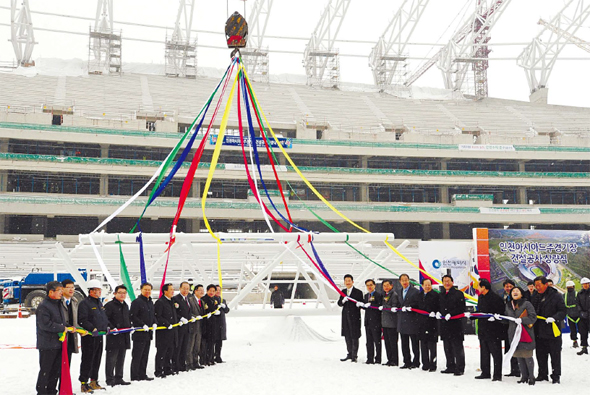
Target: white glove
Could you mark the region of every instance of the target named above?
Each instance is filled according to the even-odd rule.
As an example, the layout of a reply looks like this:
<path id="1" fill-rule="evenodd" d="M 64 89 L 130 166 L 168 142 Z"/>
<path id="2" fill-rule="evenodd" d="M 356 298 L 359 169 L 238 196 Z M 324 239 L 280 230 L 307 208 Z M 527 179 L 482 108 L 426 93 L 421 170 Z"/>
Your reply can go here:
<path id="1" fill-rule="evenodd" d="M 118 334 L 118 329 L 116 328 L 114 328 L 109 331 L 114 335 L 118 335 L 119 333 Z"/>
<path id="2" fill-rule="evenodd" d="M 451 317 L 450 313 L 446 314 L 448 315 L 444 315 L 446 316 L 444 317 L 446 321 L 449 321 Z"/>
<path id="3" fill-rule="evenodd" d="M 393 307 L 392 309 L 391 307 L 391 312 L 395 313 L 399 310 L 398 309 L 397 307 Z"/>
<path id="4" fill-rule="evenodd" d="M 168 331 L 169 330 L 173 329 L 173 325 L 171 325 L 168 327 Z"/>
<path id="5" fill-rule="evenodd" d="M 410 306 L 409 305 L 406 309 L 406 311 L 411 312 L 412 311 L 412 307 Z"/>
<path id="6" fill-rule="evenodd" d="M 494 317 L 491 317 L 487 320 L 491 322 L 495 321 L 495 318 Z"/>
<path id="7" fill-rule="evenodd" d="M 180 321 L 182 322 L 180 323 L 187 324 L 188 322 L 188 321 L 185 317 L 181 317 Z"/>
<path id="8" fill-rule="evenodd" d="M 501 320 L 501 319 L 500 315 L 496 313 L 497 314 L 494 314 L 495 321 L 496 320 Z"/>
<path id="9" fill-rule="evenodd" d="M 183 326 L 184 324 L 185 323 L 181 320 L 181 322 L 180 320 L 178 324 L 180 325 L 178 326 Z"/>
<path id="10" fill-rule="evenodd" d="M 381 311 L 383 310 L 383 306 L 379 306 L 378 310 L 379 308 L 379 311 Z"/>
<path id="11" fill-rule="evenodd" d="M 130 333 L 131 334 L 135 333 L 136 330 L 134 329 L 132 329 Z"/>
<path id="12" fill-rule="evenodd" d="M 470 312 L 465 312 L 464 315 L 466 318 L 470 318 L 471 315 Z"/>
<path id="13" fill-rule="evenodd" d="M 154 332 L 155 330 L 156 332 L 158 325 L 157 324 L 153 324 L 152 328 Z"/>
<path id="14" fill-rule="evenodd" d="M 435 312 L 431 312 L 429 315 L 429 317 L 434 318 L 436 317 L 436 313 Z"/>
<path id="15" fill-rule="evenodd" d="M 344 296 L 342 302 L 345 303 L 349 300 L 348 296 Z"/>
<path id="16" fill-rule="evenodd" d="M 201 316 L 197 316 L 196 319 L 197 321 L 203 319 L 203 317 Z"/>
<path id="17" fill-rule="evenodd" d="M 371 305 L 371 303 L 365 303 L 364 306 L 365 308 L 369 309 Z"/>
<path id="18" fill-rule="evenodd" d="M 149 327 L 146 325 L 145 324 L 142 328 L 143 330 L 147 332 L 148 330 L 149 332 Z"/>
<path id="19" fill-rule="evenodd" d="M 218 310 L 216 310 L 214 314 L 215 315 L 219 315 L 222 313 Z"/>
<path id="20" fill-rule="evenodd" d="M 405 306 L 402 307 L 402 312 L 406 312 L 407 311 L 407 307 Z"/>
<path id="21" fill-rule="evenodd" d="M 521 324 L 522 323 L 522 319 L 521 318 L 517 318 L 515 321 L 516 324 Z"/>
<path id="22" fill-rule="evenodd" d="M 222 303 L 220 304 L 221 308 L 226 308 L 226 304 L 224 303 Z"/>
<path id="23" fill-rule="evenodd" d="M 555 319 L 551 317 L 548 317 L 546 320 L 547 325 L 548 324 L 556 322 L 555 321 Z"/>
<path id="24" fill-rule="evenodd" d="M 360 308 L 364 307 L 364 304 L 362 302 L 358 302 L 357 301 L 356 306 Z"/>
<path id="25" fill-rule="evenodd" d="M 440 312 L 436 312 L 436 316 L 435 314 L 436 319 L 440 320 L 442 317 L 441 313 Z"/>

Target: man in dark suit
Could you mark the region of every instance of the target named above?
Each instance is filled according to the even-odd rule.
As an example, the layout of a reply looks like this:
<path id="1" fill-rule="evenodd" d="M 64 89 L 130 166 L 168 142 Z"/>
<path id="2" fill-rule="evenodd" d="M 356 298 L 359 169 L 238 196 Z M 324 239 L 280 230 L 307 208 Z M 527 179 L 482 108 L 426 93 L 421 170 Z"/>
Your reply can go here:
<path id="1" fill-rule="evenodd" d="M 201 318 L 189 324 L 189 338 L 186 356 L 187 362 L 187 368 L 191 370 L 199 369 L 203 369 L 203 367 L 199 362 L 199 357 L 201 354 L 202 332 L 202 326 L 203 322 Z M 191 307 L 191 318 L 200 317 L 204 315 L 203 302 L 200 300 L 204 292 L 202 284 L 196 285 L 192 294 L 189 294 L 189 303 Z"/>
<path id="2" fill-rule="evenodd" d="M 207 294 L 203 296 L 201 300 L 204 304 L 204 313 L 207 314 L 212 313 L 211 316 L 203 321 L 204 325 L 203 333 L 204 347 L 204 354 L 205 356 L 203 365 L 208 365 L 210 366 L 215 365 L 214 356 L 214 348 L 216 339 L 220 328 L 217 320 L 219 316 L 218 309 L 219 302 L 215 295 L 216 293 L 216 286 L 210 283 L 207 287 Z M 217 315 L 213 315 L 217 313 Z"/>
<path id="3" fill-rule="evenodd" d="M 345 288 L 341 290 L 342 294 L 338 301 L 338 306 L 343 307 L 342 314 L 342 336 L 344 336 L 348 352 L 346 358 L 341 359 L 341 361 L 351 360 L 353 362 L 357 362 L 359 342 L 361 335 L 361 318 L 360 307 L 363 297 L 362 291 L 354 287 L 353 275 L 347 274 L 344 277 Z"/>
<path id="4" fill-rule="evenodd" d="M 141 285 L 141 295 L 131 303 L 130 314 L 131 323 L 135 327 L 142 327 L 143 331 L 137 331 L 132 335 L 133 343 L 131 370 L 131 381 L 150 381 L 154 379 L 147 376 L 147 365 L 151 341 L 153 337 L 153 328 L 156 324 L 154 309 L 154 305 L 151 298 L 152 286 L 149 282 Z"/>
<path id="5" fill-rule="evenodd" d="M 418 335 L 418 317 L 416 313 L 405 310 L 408 308 L 417 308 L 419 301 L 418 297 L 420 292 L 410 284 L 410 277 L 406 274 L 402 274 L 399 278 L 402 289 L 400 295 L 402 311 L 397 313 L 398 317 L 398 332 L 400 333 L 403 358 L 403 363 L 402 369 L 407 369 L 418 368 L 420 365 L 420 353 Z M 410 342 L 412 347 L 413 359 L 410 350 Z"/>
<path id="6" fill-rule="evenodd" d="M 397 294 L 393 289 L 393 284 L 392 280 L 384 280 L 382 284 L 384 293 L 383 298 L 383 303 L 382 320 L 383 335 L 385 343 L 386 355 L 388 359 L 386 366 L 398 366 L 399 361 L 398 346 L 397 317 L 398 313 L 392 311 L 389 309 L 396 307 L 400 307 L 401 303 Z"/>
<path id="7" fill-rule="evenodd" d="M 190 290 L 190 286 L 188 282 L 182 282 L 180 285 L 180 293 L 172 298 L 176 311 L 177 317 L 180 323 L 180 327 L 177 329 L 178 335 L 178 341 L 174 352 L 175 370 L 178 372 L 183 371 L 187 371 L 186 360 L 186 351 L 188 346 L 189 334 L 189 324 L 188 320 L 191 318 L 190 303 L 188 298 Z"/>
<path id="8" fill-rule="evenodd" d="M 155 318 L 158 325 L 169 329 L 156 330 L 156 348 L 157 348 L 155 368 L 155 376 L 161 378 L 170 375 L 176 374 L 173 363 L 174 353 L 175 348 L 178 342 L 178 337 L 177 328 L 172 326 L 178 322 L 174 303 L 172 300 L 174 293 L 174 288 L 172 284 L 165 284 L 162 288 L 163 295 L 155 302 L 154 307 Z"/>
<path id="9" fill-rule="evenodd" d="M 222 298 L 221 289 L 220 285 L 216 285 L 216 297 L 218 300 L 220 308 L 219 310 L 219 314 L 217 318 L 219 327 L 219 331 L 216 338 L 214 350 L 214 359 L 216 363 L 223 363 L 221 356 L 221 352 L 223 341 L 227 339 L 227 325 L 225 316 L 230 310 L 227 305 L 226 300 Z"/>
<path id="10" fill-rule="evenodd" d="M 367 359 L 366 364 L 381 364 L 381 354 L 382 350 L 381 341 L 381 311 L 370 307 L 365 310 L 365 315 L 364 322 L 366 334 Z M 367 292 L 364 297 L 364 303 L 377 308 L 381 306 L 383 301 L 383 296 L 379 293 L 375 291 L 375 284 L 374 280 L 370 279 L 365 281 Z"/>
<path id="11" fill-rule="evenodd" d="M 75 284 L 71 279 L 62 280 L 63 290 L 63 295 L 61 302 L 66 323 L 68 327 L 78 327 L 78 301 L 73 296 L 75 292 Z M 70 367 L 71 365 L 71 359 L 72 353 L 79 353 L 79 337 L 77 333 L 68 334 L 68 359 Z"/>
<path id="12" fill-rule="evenodd" d="M 129 328 L 131 325 L 129 312 L 129 308 L 125 300 L 127 296 L 127 290 L 124 285 L 120 285 L 115 288 L 114 299 L 109 302 L 105 305 L 105 310 L 109 323 L 110 330 L 114 333 L 106 337 L 106 383 L 111 386 L 122 385 L 129 385 L 130 383 L 123 380 L 123 371 L 126 352 L 130 347 L 131 342 L 129 333 L 116 334 L 117 329 Z"/>
<path id="13" fill-rule="evenodd" d="M 454 281 L 451 275 L 446 275 L 442 277 L 444 291 L 440 292 L 439 301 L 439 312 L 443 318 L 440 322 L 440 336 L 443 341 L 443 345 L 446 358 L 446 369 L 440 372 L 446 374 L 453 374 L 456 376 L 463 376 L 465 367 L 465 354 L 463 344 L 464 339 L 463 326 L 464 319 L 449 319 L 453 316 L 461 314 L 465 312 L 465 299 L 463 293 L 454 287 Z"/>
<path id="14" fill-rule="evenodd" d="M 494 368 L 493 371 L 493 381 L 502 381 L 502 348 L 503 328 L 504 324 L 500 321 L 484 319 L 478 320 L 478 336 L 480 343 L 480 361 L 481 375 L 474 377 L 477 379 L 492 379 L 490 361 L 490 355 L 493 359 Z M 504 314 L 505 310 L 505 303 L 502 297 L 492 291 L 490 282 L 486 279 L 480 279 L 479 286 L 479 295 L 477 308 L 478 312 L 494 314 Z"/>

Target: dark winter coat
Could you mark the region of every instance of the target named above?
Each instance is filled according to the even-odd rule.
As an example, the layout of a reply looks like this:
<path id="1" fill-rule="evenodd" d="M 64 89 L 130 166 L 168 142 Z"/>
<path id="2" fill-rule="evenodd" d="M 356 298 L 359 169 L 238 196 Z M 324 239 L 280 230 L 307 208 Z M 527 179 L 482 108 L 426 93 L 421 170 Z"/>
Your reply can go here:
<path id="1" fill-rule="evenodd" d="M 154 304 L 154 314 L 158 326 L 170 327 L 168 326 L 178 323 L 178 319 L 176 314 L 176 310 L 174 306 L 174 302 L 170 299 L 166 298 L 163 294 Z M 156 330 L 156 347 L 159 348 L 176 347 L 178 340 L 177 326 L 171 329 Z"/>
<path id="2" fill-rule="evenodd" d="M 113 299 L 105 305 L 105 310 L 109 323 L 109 327 L 112 329 L 116 328 L 119 329 L 127 328 L 131 327 L 129 308 L 126 302 L 120 302 L 115 299 Z M 106 336 L 106 350 L 125 349 L 130 349 L 130 333 L 123 333 L 116 335 L 110 335 Z"/>
<path id="3" fill-rule="evenodd" d="M 384 309 L 381 316 L 381 324 L 383 328 L 397 328 L 397 320 L 398 322 L 397 314 L 398 314 L 385 309 L 389 309 L 395 307 L 400 307 L 401 303 L 398 295 L 393 289 L 388 293 L 383 296 L 383 305 Z"/>
<path id="4" fill-rule="evenodd" d="M 400 334 L 415 335 L 418 333 L 418 313 L 398 311 L 398 322 L 397 329 Z M 418 299 L 420 291 L 414 287 L 409 285 L 405 300 L 403 296 L 403 288 L 400 292 L 399 297 L 401 303 L 401 307 L 407 307 L 418 308 Z"/>
<path id="5" fill-rule="evenodd" d="M 576 299 L 577 299 L 577 304 L 580 309 L 580 314 L 581 318 L 586 319 L 590 318 L 590 289 L 587 290 L 583 289 L 578 292 Z"/>
<path id="6" fill-rule="evenodd" d="M 365 309 L 364 326 L 372 328 L 381 328 L 381 311 L 377 309 L 369 308 Z M 377 308 L 382 305 L 383 300 L 383 296 L 377 291 L 373 291 L 372 295 L 369 293 L 365 294 L 364 299 L 363 298 L 364 303 L 370 303 L 370 305 Z"/>
<path id="7" fill-rule="evenodd" d="M 566 308 L 563 299 L 557 290 L 551 287 L 547 287 L 546 291 L 542 294 L 537 292 L 533 298 L 532 304 L 538 316 L 546 318 L 553 317 L 558 327 L 561 328 L 566 315 Z M 553 339 L 555 338 L 552 326 L 552 324 L 547 324 L 545 320 L 540 319 L 534 324 L 535 334 L 538 338 Z"/>
<path id="8" fill-rule="evenodd" d="M 56 300 L 46 297 L 39 305 L 36 310 L 36 327 L 37 341 L 36 345 L 38 350 L 47 350 L 62 349 L 62 343 L 59 339 L 59 334 L 64 332 L 66 327 L 66 323 L 60 303 L 60 300 Z"/>
<path id="9" fill-rule="evenodd" d="M 105 313 L 104 307 L 99 299 L 88 296 L 78 304 L 78 322 L 80 326 L 90 332 L 91 332 L 96 328 L 99 332 L 108 330 L 108 319 Z"/>
<path id="10" fill-rule="evenodd" d="M 486 341 L 503 340 L 506 327 L 505 321 L 498 320 L 490 321 L 486 318 L 478 319 L 478 339 Z M 477 311 L 482 313 L 499 314 L 504 314 L 506 308 L 510 303 L 506 304 L 500 296 L 491 291 L 484 295 L 480 294 L 478 298 Z"/>
<path id="11" fill-rule="evenodd" d="M 191 308 L 191 318 L 200 316 L 204 315 L 203 304 L 201 301 L 201 306 L 199 306 L 199 301 L 195 295 L 191 294 L 189 297 L 189 301 Z M 194 333 L 195 331 L 202 334 L 202 330 L 203 320 L 199 319 L 189 325 L 189 333 Z"/>
<path id="12" fill-rule="evenodd" d="M 130 313 L 130 318 L 131 322 L 134 327 L 142 327 L 146 325 L 151 328 L 156 322 L 154 308 L 154 304 L 151 297 L 147 298 L 140 294 L 131 304 Z M 150 341 L 153 337 L 153 331 L 137 331 L 132 335 L 133 341 Z"/>
<path id="13" fill-rule="evenodd" d="M 176 311 L 176 315 L 179 322 L 184 317 L 187 321 L 191 319 L 190 304 L 188 297 L 184 298 L 181 294 L 177 294 L 171 299 L 174 303 Z M 189 324 L 183 325 L 178 327 L 178 334 L 189 333 Z"/>
<path id="14" fill-rule="evenodd" d="M 227 332 L 226 315 L 230 310 L 225 299 L 219 298 L 218 299 L 221 305 L 222 303 L 225 307 L 220 307 L 220 314 L 218 317 L 219 325 L 220 327 L 218 336 L 215 340 L 227 340 Z"/>
<path id="15" fill-rule="evenodd" d="M 438 323 L 436 318 L 432 318 L 428 316 L 425 316 L 414 313 L 418 316 L 418 339 L 422 341 L 433 342 L 437 342 L 438 338 Z M 434 312 L 438 312 L 440 302 L 439 301 L 439 295 L 437 292 L 433 291 L 426 293 L 422 290 L 417 297 L 418 303 L 417 308 L 425 311 L 429 313 Z"/>
<path id="16" fill-rule="evenodd" d="M 360 308 L 356 306 L 356 302 L 348 301 L 344 302 L 343 296 L 339 296 L 338 305 L 342 307 L 341 332 L 341 336 L 350 336 L 353 338 L 361 338 L 361 317 Z M 352 286 L 349 297 L 357 301 L 363 301 L 363 296 L 362 291 Z M 341 291 L 344 295 L 347 295 L 348 290 L 346 288 Z"/>
<path id="17" fill-rule="evenodd" d="M 570 290 L 568 289 L 566 293 L 563 295 L 564 299 L 564 302 L 566 306 L 566 314 L 571 320 L 576 321 L 580 316 L 580 308 L 577 303 L 576 293 L 574 289 Z"/>
<path id="18" fill-rule="evenodd" d="M 272 292 L 271 296 L 270 301 L 274 308 L 282 308 L 285 302 L 284 296 L 280 290 L 277 290 Z"/>
<path id="19" fill-rule="evenodd" d="M 218 317 L 220 317 L 213 314 L 210 317 L 203 320 L 203 332 L 202 336 L 206 339 L 211 341 L 215 340 L 219 337 L 220 327 Z M 217 310 L 219 302 L 216 297 L 209 297 L 206 293 L 201 300 L 204 305 L 204 313 L 206 314 L 215 312 Z"/>
<path id="20" fill-rule="evenodd" d="M 68 306 L 65 299 L 63 297 L 61 300 L 62 313 L 65 319 L 66 323 L 68 327 L 79 327 L 78 320 L 78 301 L 72 297 L 70 300 L 70 306 Z M 68 333 L 68 340 L 69 344 L 67 349 L 74 353 L 79 353 L 79 337 L 78 333 Z M 71 309 L 72 315 L 72 320 L 70 320 L 69 315 L 69 309 Z"/>
<path id="21" fill-rule="evenodd" d="M 520 305 L 515 309 L 511 302 L 506 305 L 505 314 L 508 316 L 522 319 L 523 331 L 526 330 L 528 334 L 531 338 L 533 342 L 520 342 L 516 350 L 535 350 L 535 340 L 533 324 L 537 321 L 537 315 L 532 304 L 528 300 L 521 299 Z M 515 334 L 517 324 L 513 321 L 508 321 L 509 323 L 508 333 L 510 345 Z M 526 316 L 521 316 L 526 309 Z M 480 320 L 481 323 L 484 320 Z"/>
<path id="22" fill-rule="evenodd" d="M 464 340 L 464 335 L 463 330 L 464 318 L 460 319 L 449 319 L 447 322 L 444 318 L 449 313 L 451 317 L 465 312 L 465 299 L 463 293 L 455 288 L 451 288 L 447 293 L 446 290 L 441 291 L 439 298 L 439 310 L 443 318 L 440 323 L 440 336 L 442 340 L 448 340 L 457 339 Z"/>

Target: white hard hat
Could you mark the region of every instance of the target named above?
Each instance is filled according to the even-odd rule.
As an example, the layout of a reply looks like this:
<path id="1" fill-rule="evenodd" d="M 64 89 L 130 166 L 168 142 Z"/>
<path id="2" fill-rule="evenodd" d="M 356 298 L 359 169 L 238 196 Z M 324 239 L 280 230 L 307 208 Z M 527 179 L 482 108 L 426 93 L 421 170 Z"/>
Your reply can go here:
<path id="1" fill-rule="evenodd" d="M 100 281 L 95 279 L 88 281 L 86 285 L 87 285 L 87 288 L 90 289 L 97 288 L 102 289 L 102 285 Z"/>
<path id="2" fill-rule="evenodd" d="M 588 284 L 590 283 L 590 279 L 589 279 L 586 277 L 585 277 L 581 279 L 581 284 Z"/>
<path id="3" fill-rule="evenodd" d="M 571 281 L 567 281 L 566 283 L 566 287 L 575 287 L 575 283 L 574 282 L 570 280 Z"/>

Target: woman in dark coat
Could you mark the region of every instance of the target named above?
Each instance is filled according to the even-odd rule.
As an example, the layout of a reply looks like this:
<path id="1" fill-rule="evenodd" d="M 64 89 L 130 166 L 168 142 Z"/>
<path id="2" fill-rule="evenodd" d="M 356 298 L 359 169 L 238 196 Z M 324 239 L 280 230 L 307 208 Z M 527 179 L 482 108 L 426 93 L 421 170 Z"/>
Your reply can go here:
<path id="1" fill-rule="evenodd" d="M 437 350 L 436 350 L 438 338 L 438 324 L 436 318 L 417 314 L 418 318 L 418 339 L 420 343 L 421 356 L 423 365 L 421 370 L 435 372 L 437 368 Z M 432 283 L 430 279 L 426 278 L 422 280 L 422 287 L 418 299 L 418 309 L 423 310 L 429 313 L 438 311 L 439 303 L 439 294 L 432 289 Z"/>
<path id="2" fill-rule="evenodd" d="M 512 300 L 506 304 L 506 315 L 512 317 L 519 319 L 521 321 L 509 321 L 508 335 L 511 344 L 514 337 L 517 325 L 522 325 L 523 334 L 514 354 L 517 359 L 521 373 L 521 378 L 517 383 L 523 383 L 528 382 L 529 385 L 535 385 L 533 351 L 535 348 L 535 339 L 533 326 L 537 319 L 537 316 L 532 304 L 523 297 L 524 292 L 519 287 L 515 287 L 511 291 L 510 295 Z"/>

